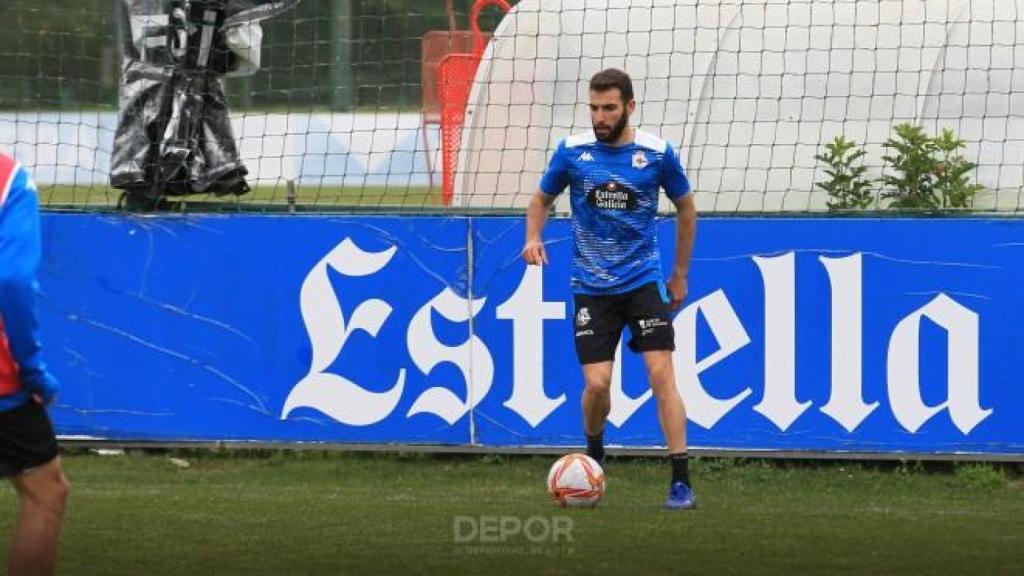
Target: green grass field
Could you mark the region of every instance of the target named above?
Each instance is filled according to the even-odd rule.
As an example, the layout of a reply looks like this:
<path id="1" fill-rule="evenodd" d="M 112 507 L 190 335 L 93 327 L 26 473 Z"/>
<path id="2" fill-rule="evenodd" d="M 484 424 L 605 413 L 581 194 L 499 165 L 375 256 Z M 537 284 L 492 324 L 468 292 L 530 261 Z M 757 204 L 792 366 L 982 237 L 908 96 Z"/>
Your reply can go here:
<path id="1" fill-rule="evenodd" d="M 294 202 L 299 209 L 362 208 L 438 209 L 442 206 L 440 189 L 416 186 L 387 188 L 381 187 L 307 187 L 297 187 Z M 112 209 L 116 207 L 122 191 L 102 186 L 49 185 L 40 187 L 40 201 L 43 206 L 62 208 Z M 188 197 L 187 204 L 188 209 L 201 210 L 206 206 L 217 206 L 218 210 L 232 205 L 242 209 L 283 208 L 288 205 L 287 191 L 283 184 L 279 186 L 256 186 L 247 194 L 240 197 L 216 197 L 212 195 L 196 195 Z"/>
<path id="2" fill-rule="evenodd" d="M 667 480 L 665 463 L 654 459 L 612 459 L 608 464 L 608 495 L 596 510 L 561 510 L 548 500 L 543 484 L 551 457 L 390 455 L 302 452 L 273 454 L 191 453 L 175 456 L 190 461 L 186 469 L 172 463 L 167 455 L 69 456 L 64 459 L 73 487 L 61 550 L 60 573 L 72 575 L 431 574 L 949 574 L 1019 574 L 1024 564 L 1024 484 L 1018 474 L 983 465 L 960 465 L 935 471 L 912 466 L 836 463 L 803 463 L 701 459 L 693 463 L 699 510 L 673 513 L 660 508 Z M 571 541 L 531 541 L 520 533 L 503 541 L 456 541 L 456 523 L 463 522 L 461 536 L 468 538 L 467 520 L 458 517 L 512 518 L 511 522 L 533 522 L 535 538 L 556 522 L 569 525 Z M 16 503 L 12 488 L 0 488 L 0 538 L 8 539 Z"/>

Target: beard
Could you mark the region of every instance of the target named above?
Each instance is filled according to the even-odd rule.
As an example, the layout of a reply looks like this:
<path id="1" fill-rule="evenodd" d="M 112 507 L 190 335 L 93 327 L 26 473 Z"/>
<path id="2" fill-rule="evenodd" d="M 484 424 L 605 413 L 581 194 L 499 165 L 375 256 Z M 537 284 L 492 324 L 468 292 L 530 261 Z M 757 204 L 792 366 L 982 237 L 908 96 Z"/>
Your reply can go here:
<path id="1" fill-rule="evenodd" d="M 595 135 L 598 140 L 603 143 L 615 143 L 621 136 L 628 124 L 629 115 L 625 110 L 623 113 L 619 121 L 603 136 L 598 131 L 599 126 L 595 125 L 593 126 Z"/>

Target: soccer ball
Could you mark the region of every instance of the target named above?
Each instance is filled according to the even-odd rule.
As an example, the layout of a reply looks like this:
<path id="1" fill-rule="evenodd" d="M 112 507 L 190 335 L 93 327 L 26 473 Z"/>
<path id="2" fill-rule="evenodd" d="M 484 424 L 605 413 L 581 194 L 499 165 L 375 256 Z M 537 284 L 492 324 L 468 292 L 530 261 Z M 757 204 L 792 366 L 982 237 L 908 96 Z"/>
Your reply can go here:
<path id="1" fill-rule="evenodd" d="M 550 469 L 547 480 L 548 493 L 563 507 L 594 507 L 601 501 L 605 491 L 605 475 L 600 465 L 593 459 L 583 454 L 569 454 L 560 458 Z"/>

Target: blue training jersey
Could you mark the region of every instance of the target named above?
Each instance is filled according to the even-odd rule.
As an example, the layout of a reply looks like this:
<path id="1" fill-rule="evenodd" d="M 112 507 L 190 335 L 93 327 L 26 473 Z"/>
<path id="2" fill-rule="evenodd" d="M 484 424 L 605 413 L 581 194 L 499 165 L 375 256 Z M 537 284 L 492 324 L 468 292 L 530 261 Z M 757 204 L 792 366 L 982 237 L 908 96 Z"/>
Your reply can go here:
<path id="1" fill-rule="evenodd" d="M 612 146 L 598 141 L 593 132 L 572 136 L 560 142 L 540 183 L 540 191 L 551 196 L 561 193 L 566 187 L 570 188 L 574 242 L 572 288 L 574 292 L 586 294 L 611 294 L 627 292 L 650 282 L 664 282 L 656 238 L 656 222 L 659 188 L 664 189 L 669 198 L 675 200 L 689 193 L 691 188 L 681 162 L 670 144 L 648 133 L 637 130 L 633 142 L 622 146 Z"/>
<path id="2" fill-rule="evenodd" d="M 57 392 L 57 382 L 43 362 L 38 336 L 36 272 L 41 259 L 40 228 L 37 192 L 28 172 L 0 151 L 0 411 L 6 411 L 17 407 L 29 400 L 31 394 L 37 394 L 46 401 Z"/>

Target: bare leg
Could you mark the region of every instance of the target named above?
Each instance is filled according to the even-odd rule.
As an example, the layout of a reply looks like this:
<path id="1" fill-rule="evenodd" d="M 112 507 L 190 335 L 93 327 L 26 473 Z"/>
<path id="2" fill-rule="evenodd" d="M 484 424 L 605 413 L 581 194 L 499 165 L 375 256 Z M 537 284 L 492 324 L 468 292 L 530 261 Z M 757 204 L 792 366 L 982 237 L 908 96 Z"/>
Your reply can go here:
<path id="1" fill-rule="evenodd" d="M 643 354 L 650 384 L 657 403 L 658 414 L 660 423 L 668 448 L 669 454 L 676 454 L 686 452 L 687 448 L 686 429 L 686 416 L 685 407 L 676 385 L 675 376 L 671 352 L 667 351 L 648 351 Z"/>
<path id="2" fill-rule="evenodd" d="M 585 388 L 582 399 L 582 403 L 585 433 L 589 436 L 596 436 L 603 433 L 607 417 L 610 411 L 610 388 L 613 365 L 611 361 L 582 365 L 585 382 Z"/>
<path id="3" fill-rule="evenodd" d="M 11 479 L 19 496 L 19 508 L 16 527 L 12 538 L 8 561 L 8 575 L 13 576 L 48 576 L 54 574 L 62 519 L 69 490 L 69 486 L 58 457 L 45 464 Z"/>

